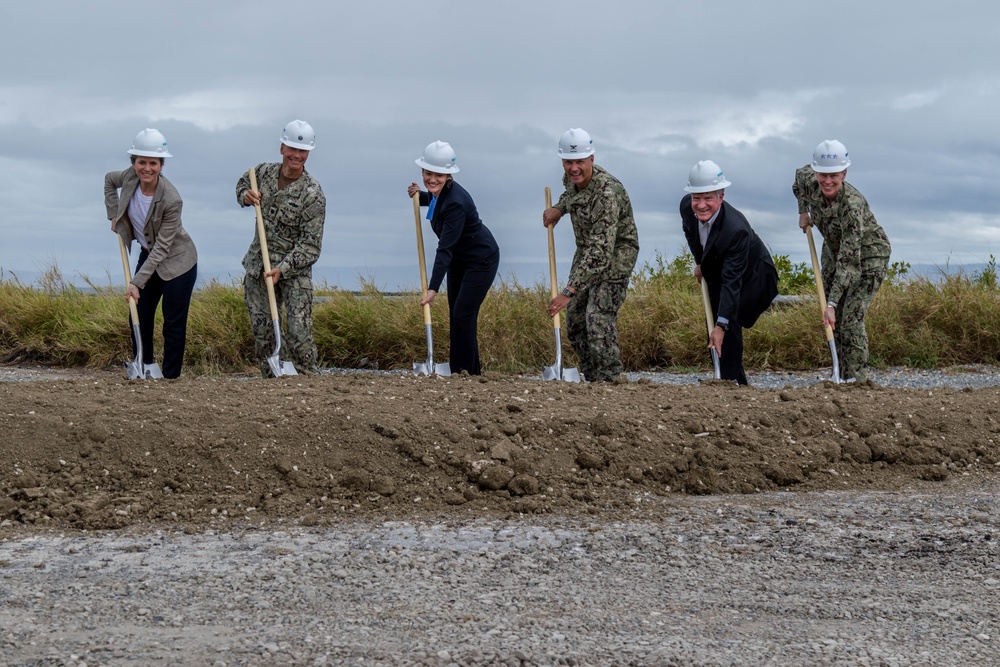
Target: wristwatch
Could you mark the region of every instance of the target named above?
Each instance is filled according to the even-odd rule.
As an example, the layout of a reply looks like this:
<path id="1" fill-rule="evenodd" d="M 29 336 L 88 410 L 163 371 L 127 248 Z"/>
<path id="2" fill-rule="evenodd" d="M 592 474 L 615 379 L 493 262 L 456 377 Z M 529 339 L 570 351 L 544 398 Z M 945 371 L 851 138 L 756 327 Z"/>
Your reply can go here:
<path id="1" fill-rule="evenodd" d="M 716 326 L 720 328 L 725 332 L 728 332 L 729 328 L 729 323 L 727 322 L 717 321 Z"/>
<path id="2" fill-rule="evenodd" d="M 570 291 L 568 287 L 566 287 L 562 290 L 561 294 L 566 297 L 569 298 L 573 298 L 575 295 L 575 293 Z"/>

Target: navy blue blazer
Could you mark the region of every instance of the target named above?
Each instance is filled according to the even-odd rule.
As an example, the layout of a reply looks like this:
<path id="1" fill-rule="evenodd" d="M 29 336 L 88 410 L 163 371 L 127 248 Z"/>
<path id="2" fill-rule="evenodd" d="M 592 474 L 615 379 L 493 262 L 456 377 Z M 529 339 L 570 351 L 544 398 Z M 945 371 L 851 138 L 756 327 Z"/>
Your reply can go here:
<path id="1" fill-rule="evenodd" d="M 711 299 L 717 310 L 716 317 L 723 317 L 744 327 L 751 327 L 772 302 L 777 293 L 777 273 L 770 253 L 742 213 L 724 200 L 703 249 L 699 234 L 699 222 L 691 208 L 692 198 L 690 194 L 682 198 L 679 206 L 685 236 L 696 264 L 700 265 L 703 277 L 707 280 Z"/>
<path id="2" fill-rule="evenodd" d="M 431 221 L 431 227 L 439 240 L 428 288 L 437 292 L 451 264 L 469 265 L 492 258 L 500 250 L 490 231 L 480 220 L 475 204 L 469 193 L 452 179 L 444 187 L 438 198 Z M 420 206 L 429 206 L 431 199 L 429 192 L 420 191 Z"/>

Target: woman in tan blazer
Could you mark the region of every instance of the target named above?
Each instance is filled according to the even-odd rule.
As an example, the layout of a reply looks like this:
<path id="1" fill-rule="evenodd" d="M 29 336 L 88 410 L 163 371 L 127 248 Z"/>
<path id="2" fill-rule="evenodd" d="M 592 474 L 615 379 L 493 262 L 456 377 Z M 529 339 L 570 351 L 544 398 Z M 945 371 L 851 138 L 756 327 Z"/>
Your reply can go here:
<path id="1" fill-rule="evenodd" d="M 162 297 L 164 350 L 162 369 L 164 378 L 177 378 L 180 374 L 184 353 L 188 312 L 197 274 L 197 252 L 193 242 L 181 223 L 182 200 L 176 189 L 161 173 L 165 157 L 173 157 L 167 150 L 167 141 L 157 129 L 146 129 L 138 134 L 130 151 L 132 167 L 126 170 L 108 172 L 105 177 L 105 204 L 112 231 L 120 235 L 130 249 L 132 240 L 139 241 L 140 251 L 133 278 L 127 289 L 127 296 L 136 300 L 144 363 L 153 363 L 153 328 L 156 309 Z"/>

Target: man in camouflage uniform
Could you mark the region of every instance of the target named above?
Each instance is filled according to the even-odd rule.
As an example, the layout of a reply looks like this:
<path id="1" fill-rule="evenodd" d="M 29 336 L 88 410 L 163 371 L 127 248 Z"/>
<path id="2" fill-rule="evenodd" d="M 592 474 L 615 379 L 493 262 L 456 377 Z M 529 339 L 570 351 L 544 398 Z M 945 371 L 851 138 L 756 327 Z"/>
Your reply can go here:
<path id="1" fill-rule="evenodd" d="M 282 132 L 280 151 L 281 163 L 262 163 L 256 167 L 256 177 L 260 193 L 251 190 L 248 173 L 244 173 L 236 185 L 236 197 L 241 206 L 261 206 L 271 266 L 271 272 L 279 313 L 284 305 L 285 325 L 281 357 L 292 361 L 298 372 L 309 375 L 318 373 L 318 356 L 312 333 L 312 266 L 320 256 L 325 218 L 325 197 L 321 187 L 303 168 L 315 141 L 314 131 L 308 123 L 296 120 L 289 123 Z M 274 350 L 275 340 L 266 288 L 259 236 L 257 232 L 242 262 L 245 269 L 244 291 L 255 341 L 255 352 L 263 377 L 273 377 L 267 360 Z"/>
<path id="2" fill-rule="evenodd" d="M 579 359 L 580 370 L 587 381 L 613 381 L 624 372 L 617 335 L 617 316 L 626 296 L 628 282 L 638 256 L 638 237 L 631 204 L 626 190 L 618 180 L 594 162 L 593 142 L 588 133 L 577 127 L 564 133 L 558 146 L 564 169 L 563 183 L 566 188 L 556 205 L 543 211 L 543 225 L 555 225 L 564 213 L 570 214 L 576 241 L 576 247 L 566 288 L 549 303 L 548 313 L 551 317 L 566 307 L 568 337 Z"/>
<path id="3" fill-rule="evenodd" d="M 828 139 L 817 146 L 812 163 L 796 170 L 792 190 L 798 202 L 799 224 L 805 234 L 810 224 L 815 225 L 823 236 L 822 257 L 822 279 L 827 301 L 822 324 L 833 327 L 842 378 L 865 381 L 869 352 L 865 316 L 874 296 L 887 274 L 891 247 L 884 230 L 877 222 L 864 196 L 845 180 L 850 160 L 843 143 Z"/>

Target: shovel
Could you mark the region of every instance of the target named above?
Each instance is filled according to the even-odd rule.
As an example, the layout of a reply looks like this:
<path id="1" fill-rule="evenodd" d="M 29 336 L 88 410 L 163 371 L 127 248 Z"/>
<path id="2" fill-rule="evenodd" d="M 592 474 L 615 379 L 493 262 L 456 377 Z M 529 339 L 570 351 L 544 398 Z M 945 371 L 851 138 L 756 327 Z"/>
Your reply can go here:
<path id="1" fill-rule="evenodd" d="M 130 311 L 132 332 L 135 348 L 135 360 L 125 362 L 126 371 L 129 379 L 163 379 L 162 372 L 157 363 L 143 364 L 143 352 L 137 310 L 135 301 L 129 296 L 128 300 Z M 127 287 L 131 282 L 132 277 L 129 265 L 127 249 L 121 236 L 116 233 L 118 239 L 124 273 Z"/>
<path id="2" fill-rule="evenodd" d="M 709 342 L 711 342 L 711 333 L 714 327 L 714 317 L 710 301 L 710 297 L 706 280 L 702 277 L 700 283 L 704 306 L 709 337 Z M 719 356 L 714 347 L 710 347 L 710 352 L 714 368 L 714 379 L 721 379 L 720 361 Z"/>
<path id="3" fill-rule="evenodd" d="M 433 360 L 433 349 L 432 326 L 430 304 L 423 304 L 423 313 L 427 344 L 427 362 L 413 362 L 413 371 L 415 375 L 431 375 L 432 372 L 440 376 L 451 376 L 450 364 L 448 362 L 435 364 Z M 421 296 L 425 295 L 427 290 L 427 278 L 420 213 L 419 192 L 413 196 L 413 202 L 416 227 L 416 234 L 421 284 Z"/>
<path id="4" fill-rule="evenodd" d="M 294 365 L 289 361 L 282 361 L 278 358 L 281 347 L 281 335 L 280 324 L 272 276 L 266 275 L 265 280 L 275 339 L 275 347 L 272 354 L 268 357 L 267 361 L 272 373 L 276 378 L 285 375 L 298 375 Z M 263 265 L 265 274 L 271 272 L 271 267 L 267 245 L 265 229 L 259 201 L 255 206 L 258 235 L 260 242 Z M 255 192 L 259 193 L 254 167 L 248 170 L 251 189 Z"/>
<path id="5" fill-rule="evenodd" d="M 581 379 L 578 369 L 574 368 L 562 369 L 562 360 L 560 318 L 560 314 L 556 313 L 552 318 L 556 348 L 555 357 L 555 363 L 551 366 L 543 366 L 542 380 L 562 380 L 568 382 L 580 383 Z M 555 298 L 557 291 L 557 281 L 554 236 L 553 225 L 547 227 L 548 239 L 549 268 L 550 278 L 550 298 Z M 546 208 L 551 208 L 551 188 L 545 187 L 545 200 Z"/>
<path id="6" fill-rule="evenodd" d="M 807 235 L 818 298 L 820 303 L 821 317 L 825 314 L 826 300 L 825 292 L 821 277 L 819 261 L 817 255 L 814 239 L 812 232 L 812 224 L 807 227 Z M 836 384 L 841 384 L 839 365 L 839 360 L 836 348 L 833 331 L 829 325 L 825 325 L 825 333 L 832 356 L 832 377 L 829 379 Z"/>

